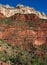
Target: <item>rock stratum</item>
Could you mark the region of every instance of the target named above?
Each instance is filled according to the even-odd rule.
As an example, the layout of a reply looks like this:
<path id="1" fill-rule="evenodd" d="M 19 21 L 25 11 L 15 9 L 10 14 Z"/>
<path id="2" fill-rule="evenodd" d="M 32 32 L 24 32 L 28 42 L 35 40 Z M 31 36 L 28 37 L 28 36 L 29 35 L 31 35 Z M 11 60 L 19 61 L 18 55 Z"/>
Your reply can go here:
<path id="1" fill-rule="evenodd" d="M 34 14 L 38 16 L 39 18 L 43 19 L 47 19 L 47 18 L 46 14 L 42 12 L 42 13 L 38 11 L 37 12 L 34 8 L 27 6 L 26 6 L 19 4 L 15 7 L 12 7 L 8 5 L 1 5 L 0 3 L 0 13 L 1 13 L 6 17 L 10 17 L 16 14 Z"/>
<path id="2" fill-rule="evenodd" d="M 39 11 L 34 10 L 34 8 L 29 8 L 31 7 L 20 5 L 21 4 L 17 5 L 14 9 L 14 7 L 10 7 L 9 5 L 0 5 L 0 39 L 5 40 L 5 41 L 10 43 L 14 45 L 20 45 L 18 46 L 25 45 L 26 46 L 31 43 L 34 45 L 40 45 L 47 44 L 47 16 L 43 13 L 37 12 Z"/>

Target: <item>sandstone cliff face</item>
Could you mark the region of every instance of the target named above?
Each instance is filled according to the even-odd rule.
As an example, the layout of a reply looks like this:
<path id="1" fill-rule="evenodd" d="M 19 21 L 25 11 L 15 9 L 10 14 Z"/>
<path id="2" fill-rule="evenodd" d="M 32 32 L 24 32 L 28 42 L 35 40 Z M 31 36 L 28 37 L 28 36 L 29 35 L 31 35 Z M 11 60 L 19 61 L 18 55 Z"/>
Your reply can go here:
<path id="1" fill-rule="evenodd" d="M 12 16 L 11 15 L 10 19 L 15 20 L 19 20 L 28 21 L 32 21 L 34 19 L 35 20 L 39 18 L 37 15 L 33 14 L 16 14 Z"/>
<path id="2" fill-rule="evenodd" d="M 26 56 L 28 56 L 28 54 L 31 54 L 31 59 L 32 59 L 32 57 L 34 58 L 34 56 L 36 56 L 37 55 L 37 57 L 39 57 L 39 60 L 41 58 L 45 59 L 46 56 L 47 56 L 47 18 L 46 15 L 43 13 L 42 14 L 41 13 L 34 10 L 34 8 L 26 7 L 22 5 L 17 5 L 17 7 L 15 8 L 14 7 L 11 7 L 9 5 L 6 5 L 6 6 L 0 6 L 1 8 L 0 8 L 0 11 L 1 13 L 0 13 L 0 51 L 1 53 L 0 53 L 0 56 L 3 59 L 0 61 L 0 65 L 11 65 L 11 61 L 9 62 L 9 60 L 11 60 L 12 59 L 12 62 L 13 62 L 13 60 L 17 61 L 18 56 L 19 57 L 19 53 L 20 53 L 20 59 L 21 59 L 20 61 L 25 59 L 26 61 L 27 57 L 26 57 L 26 59 L 25 58 L 24 59 L 21 59 L 22 57 L 26 55 L 23 55 L 24 54 L 26 53 L 20 49 L 21 48 L 28 51 L 28 53 L 26 52 L 27 53 Z M 43 48 L 43 50 L 40 48 L 41 47 L 41 45 L 43 46 L 44 45 L 44 47 L 46 47 L 46 48 Z M 18 50 L 18 47 L 17 46 L 21 47 L 19 48 L 20 50 Z M 21 54 L 19 51 L 21 50 L 22 52 Z M 11 46 L 10 44 L 14 45 L 14 46 Z M 8 60 L 8 56 L 10 59 Z M 4 52 L 6 55 L 4 55 Z M 21 57 L 22 54 L 23 56 Z M 30 57 L 30 55 L 29 56 L 28 58 Z M 10 43 L 9 45 L 8 43 Z M 17 53 L 17 51 L 19 52 Z M 34 56 L 32 56 L 34 54 Z M 15 46 L 16 46 L 16 49 Z M 16 56 L 17 56 L 17 59 Z M 40 47 L 38 48 L 38 47 Z M 12 48 L 14 48 L 12 49 Z M 8 51 L 6 52 L 6 51 Z M 13 53 L 14 52 L 14 54 Z M 6 60 L 5 59 L 6 58 Z M 29 60 L 31 60 L 29 59 Z M 42 63 L 42 64 L 44 64 Z M 16 65 L 14 64 L 14 65 Z M 6 44 L 7 43 L 7 44 Z M 44 51 L 43 51 L 44 50 Z M 3 53 L 2 52 L 3 52 Z M 2 55 L 3 54 L 3 55 Z M 16 54 L 16 55 L 15 54 Z M 18 54 L 18 55 L 17 55 Z M 1 56 L 2 56 L 2 57 Z M 5 57 L 4 57 L 5 56 Z M 6 57 L 7 56 L 7 57 Z M 11 58 L 12 57 L 12 58 Z M 36 57 L 35 57 L 36 58 Z M 15 59 L 16 58 L 16 59 Z M 3 60 L 4 60 L 4 61 Z M 7 60 L 7 61 L 6 61 Z M 8 62 L 7 62 L 8 61 Z M 15 62 L 14 63 L 15 63 Z M 12 63 L 13 64 L 13 63 Z M 47 64 L 47 63 L 46 63 Z M 18 64 L 19 65 L 19 64 Z M 30 65 L 30 64 L 29 65 Z"/>
<path id="3" fill-rule="evenodd" d="M 19 46 L 23 45 L 27 46 L 27 44 L 33 43 L 33 45 L 42 45 L 46 43 L 47 42 L 46 38 L 47 40 L 47 27 L 46 29 L 47 23 L 46 26 L 43 22 L 43 26 L 40 22 L 40 25 L 36 28 L 37 27 L 32 27 L 34 28 L 30 29 L 31 27 L 28 26 L 26 21 L 14 21 L 16 22 L 11 22 L 11 24 L 6 26 L 7 25 L 3 24 L 1 25 L 0 23 L 0 28 L 1 26 L 0 31 L 1 29 L 0 34 L 0 39 L 2 39 L 6 41 L 7 42 L 9 42 L 14 45 L 19 45 Z M 31 20 L 30 22 L 32 22 Z M 29 21 L 28 20 L 28 22 L 29 22 Z M 35 24 L 35 21 L 34 22 Z M 44 32 L 44 30 L 45 30 L 45 31 Z"/>
<path id="4" fill-rule="evenodd" d="M 0 13 L 0 18 L 2 18 L 5 19 L 6 17 L 10 20 L 10 23 L 6 25 L 6 24 L 4 24 L 5 21 L 3 21 L 3 23 L 0 23 L 0 39 L 6 40 L 5 41 L 12 43 L 13 45 L 24 45 L 25 44 L 33 43 L 33 45 L 42 45 L 42 44 L 45 44 L 47 42 L 47 18 L 45 18 L 46 15 L 43 12 L 42 15 L 40 14 L 40 12 L 36 12 L 36 11 L 35 12 L 33 8 L 30 8 L 30 7 L 26 7 L 22 5 L 19 5 L 16 7 L 16 11 L 15 8 L 11 7 L 7 5 L 7 6 L 4 6 L 3 8 L 0 9 L 3 9 L 3 10 L 1 10 L 2 13 L 5 12 L 4 15 Z M 4 10 L 3 8 L 7 8 Z M 10 14 L 10 10 L 11 10 L 11 14 Z M 18 10 L 18 13 L 17 13 L 17 10 Z M 8 17 L 7 17 L 7 14 L 8 14 Z M 41 19 L 41 16 L 42 16 L 42 19 Z M 20 14 L 19 12 L 21 12 Z M 43 16 L 45 17 L 43 18 Z M 12 11 L 12 10 L 14 10 Z M 31 13 L 31 12 L 33 12 Z M 6 13 L 8 13 L 6 14 Z M 13 14 L 11 15 L 11 14 Z M 6 21 L 7 22 L 7 20 Z M 2 7 L 2 6 L 1 7 Z M 5 12 L 6 11 L 6 12 Z M 22 12 L 21 11 L 22 11 Z M 27 12 L 26 12 L 27 11 Z M 25 12 L 25 13 L 24 13 Z M 43 16 L 42 15 L 43 15 Z M 8 21 L 9 22 L 9 21 Z M 26 45 L 25 46 L 26 46 Z"/>
<path id="5" fill-rule="evenodd" d="M 47 19 L 47 15 L 46 17 L 45 13 L 42 12 L 42 13 L 38 11 L 37 12 L 34 8 L 26 6 L 19 4 L 15 7 L 12 7 L 8 5 L 0 5 L 0 13 L 1 13 L 6 17 L 10 17 L 16 14 L 34 14 L 40 18 L 43 19 Z"/>
<path id="6" fill-rule="evenodd" d="M 4 19 L 5 17 L 1 12 L 0 14 L 0 18 Z"/>

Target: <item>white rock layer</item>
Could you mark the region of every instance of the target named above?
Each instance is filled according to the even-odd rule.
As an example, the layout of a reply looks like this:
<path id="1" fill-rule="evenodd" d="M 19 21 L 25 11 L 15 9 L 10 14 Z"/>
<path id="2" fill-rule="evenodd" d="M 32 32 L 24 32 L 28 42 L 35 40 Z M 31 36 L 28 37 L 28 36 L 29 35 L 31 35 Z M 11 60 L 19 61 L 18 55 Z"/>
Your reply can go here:
<path id="1" fill-rule="evenodd" d="M 43 13 L 39 13 L 41 12 L 37 11 L 33 8 L 19 4 L 15 7 L 12 7 L 8 5 L 1 5 L 0 3 L 0 13 L 2 13 L 5 17 L 9 17 L 14 15 L 15 14 L 19 13 L 24 14 L 34 14 L 38 15 L 39 18 L 43 19 L 47 19 L 47 16 Z"/>

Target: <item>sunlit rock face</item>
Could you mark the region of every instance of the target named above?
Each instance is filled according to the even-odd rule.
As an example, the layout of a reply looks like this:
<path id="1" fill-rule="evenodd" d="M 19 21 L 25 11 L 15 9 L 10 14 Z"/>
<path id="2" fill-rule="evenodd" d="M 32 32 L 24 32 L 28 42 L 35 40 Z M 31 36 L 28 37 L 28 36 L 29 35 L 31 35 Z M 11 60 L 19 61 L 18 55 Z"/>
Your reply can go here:
<path id="1" fill-rule="evenodd" d="M 24 6 L 24 5 L 19 4 L 15 7 L 12 7 L 8 5 L 0 5 L 0 13 L 1 13 L 6 17 L 10 17 L 16 14 L 34 14 L 40 18 L 43 19 L 47 19 L 47 15 L 46 17 L 45 13 L 42 12 L 41 14 L 38 10 L 37 12 L 34 8 L 28 6 Z"/>

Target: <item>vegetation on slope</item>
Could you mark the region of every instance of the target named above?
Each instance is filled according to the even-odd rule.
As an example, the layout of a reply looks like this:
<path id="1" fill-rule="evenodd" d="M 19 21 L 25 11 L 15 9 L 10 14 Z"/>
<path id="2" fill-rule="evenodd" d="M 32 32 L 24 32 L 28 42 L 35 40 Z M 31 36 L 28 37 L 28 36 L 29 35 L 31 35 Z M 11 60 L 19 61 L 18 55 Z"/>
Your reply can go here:
<path id="1" fill-rule="evenodd" d="M 33 48 L 35 49 L 30 49 L 30 52 L 29 50 L 24 50 L 21 48 L 17 46 L 13 46 L 9 43 L 4 42 L 6 41 L 0 40 L 0 65 L 3 65 L 4 62 L 6 65 L 8 64 L 9 65 L 47 65 L 47 54 L 45 52 L 44 57 L 44 59 L 43 56 L 42 57 L 40 56 L 39 55 L 40 54 L 41 55 L 41 52 L 40 51 L 42 50 L 43 51 L 42 54 L 43 55 L 44 51 L 47 51 L 43 49 L 44 48 L 40 47 L 39 46 L 39 50 L 41 48 L 43 48 L 38 52 L 40 53 L 38 55 L 37 53 L 35 52 L 38 51 L 38 48 L 34 48 L 36 47 Z M 32 53 L 31 51 L 32 50 Z"/>

